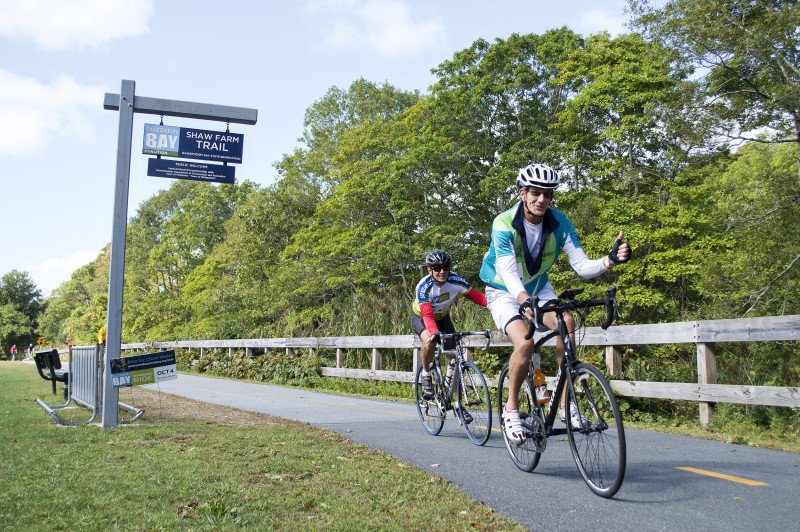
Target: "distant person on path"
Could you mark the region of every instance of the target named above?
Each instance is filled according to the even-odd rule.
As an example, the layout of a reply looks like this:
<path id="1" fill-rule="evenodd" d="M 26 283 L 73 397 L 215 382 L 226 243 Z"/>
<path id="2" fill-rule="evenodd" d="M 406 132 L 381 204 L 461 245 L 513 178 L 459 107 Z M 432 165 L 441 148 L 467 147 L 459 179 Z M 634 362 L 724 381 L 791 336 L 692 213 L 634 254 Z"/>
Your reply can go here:
<path id="1" fill-rule="evenodd" d="M 11 355 L 11 360 L 14 362 L 18 351 L 17 348 L 17 347 L 15 344 L 11 347 L 10 351 Z"/>
<path id="2" fill-rule="evenodd" d="M 421 357 L 423 362 L 420 380 L 424 396 L 429 399 L 433 396 L 432 377 L 429 369 L 434 357 L 436 343 L 441 340 L 440 333 L 448 334 L 457 332 L 449 316 L 450 307 L 460 295 L 483 307 L 488 305 L 484 294 L 472 288 L 464 278 L 450 271 L 452 259 L 449 253 L 437 249 L 426 256 L 425 264 L 429 274 L 422 278 L 416 287 L 413 308 L 412 325 L 422 341 Z M 454 349 L 454 341 L 450 339 L 445 342 L 445 348 Z M 464 419 L 468 424 L 469 414 L 463 411 Z"/>
<path id="3" fill-rule="evenodd" d="M 526 340 L 527 327 L 522 318 L 533 322 L 532 297 L 537 295 L 539 307 L 557 298 L 546 273 L 556 261 L 561 251 L 565 253 L 573 270 L 584 278 L 593 278 L 630 258 L 629 244 L 621 242 L 625 233 L 620 232 L 609 253 L 601 259 L 590 260 L 580 245 L 574 226 L 565 214 L 550 207 L 554 192 L 559 184 L 559 176 L 555 170 L 543 164 L 531 164 L 519 170 L 516 183 L 521 200 L 511 208 L 497 216 L 493 222 L 490 247 L 484 256 L 480 277 L 486 285 L 486 298 L 497 327 L 509 337 L 513 345 L 513 351 L 509 361 L 509 390 L 507 404 L 502 406 L 503 425 L 508 439 L 520 445 L 525 439 L 519 416 L 518 393 L 527 373 L 534 346 L 534 339 Z M 559 324 L 554 313 L 538 314 L 537 331 L 555 330 Z M 574 346 L 574 318 L 567 313 L 564 317 Z M 577 409 L 570 409 L 572 426 L 580 426 Z M 559 338 L 557 345 L 557 358 L 560 365 L 564 347 Z M 560 419 L 565 422 L 562 395 L 559 411 Z"/>

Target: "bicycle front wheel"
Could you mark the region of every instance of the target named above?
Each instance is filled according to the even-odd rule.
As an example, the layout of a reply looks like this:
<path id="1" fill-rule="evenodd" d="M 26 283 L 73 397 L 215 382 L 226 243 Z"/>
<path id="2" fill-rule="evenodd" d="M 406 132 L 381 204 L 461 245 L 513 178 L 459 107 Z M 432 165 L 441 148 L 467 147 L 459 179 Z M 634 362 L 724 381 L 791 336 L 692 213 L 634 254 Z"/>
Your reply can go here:
<path id="1" fill-rule="evenodd" d="M 613 496 L 622 484 L 626 467 L 626 447 L 622 417 L 614 395 L 608 382 L 599 370 L 591 364 L 581 363 L 576 366 L 573 381 L 573 390 L 568 390 L 569 399 L 566 404 L 567 433 L 573 456 L 580 473 L 591 490 L 598 495 L 607 498 Z"/>
<path id="2" fill-rule="evenodd" d="M 509 368 L 506 364 L 499 377 L 498 382 L 498 401 L 497 408 L 501 431 L 506 447 L 513 462 L 519 469 L 528 472 L 533 471 L 539 462 L 541 453 L 536 450 L 534 435 L 541 432 L 541 425 L 537 426 L 531 421 L 537 416 L 536 401 L 532 381 L 526 377 L 521 385 L 518 395 L 519 411 L 523 429 L 527 436 L 523 443 L 517 444 L 508 439 L 504 429 L 502 414 L 503 409 L 507 402 L 509 390 L 508 386 L 509 374 Z"/>
<path id="3" fill-rule="evenodd" d="M 438 435 L 443 426 L 445 417 L 445 411 L 441 408 L 438 400 L 441 396 L 441 391 L 439 388 L 439 381 L 432 372 L 432 382 L 434 393 L 432 397 L 428 398 L 424 397 L 422 386 L 420 379 L 421 376 L 422 364 L 420 363 L 415 373 L 414 386 L 414 390 L 415 400 L 419 417 L 424 428 L 430 435 Z"/>
<path id="4" fill-rule="evenodd" d="M 480 446 L 485 444 L 490 437 L 492 420 L 490 392 L 484 376 L 472 362 L 465 362 L 461 368 L 460 395 L 460 401 L 462 409 L 462 425 L 470 440 L 475 444 Z"/>

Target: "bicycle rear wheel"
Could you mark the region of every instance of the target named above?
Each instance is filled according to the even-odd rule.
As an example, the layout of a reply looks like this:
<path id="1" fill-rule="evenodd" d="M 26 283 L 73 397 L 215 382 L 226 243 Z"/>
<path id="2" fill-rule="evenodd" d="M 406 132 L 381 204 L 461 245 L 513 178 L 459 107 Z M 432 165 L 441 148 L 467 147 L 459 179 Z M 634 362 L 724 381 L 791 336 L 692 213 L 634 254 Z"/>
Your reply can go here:
<path id="1" fill-rule="evenodd" d="M 573 380 L 574 392 L 568 388 L 568 399 L 566 403 L 567 432 L 574 459 L 583 478 L 592 491 L 598 495 L 607 498 L 613 496 L 618 490 L 623 482 L 626 466 L 626 447 L 622 417 L 614 395 L 608 382 L 599 370 L 591 364 L 581 363 L 576 366 Z M 578 417 L 572 413 L 577 405 Z"/>
<path id="2" fill-rule="evenodd" d="M 427 399 L 423 397 L 422 386 L 420 380 L 422 365 L 420 362 L 415 373 L 414 386 L 414 390 L 415 400 L 419 417 L 425 430 L 432 435 L 437 435 L 442 430 L 446 412 L 441 409 L 439 399 L 443 393 L 439 387 L 439 379 L 437 379 L 435 373 L 432 372 L 432 382 L 434 393 L 433 397 Z"/>
<path id="3" fill-rule="evenodd" d="M 517 444 L 509 440 L 505 432 L 502 415 L 503 409 L 508 399 L 508 364 L 502 371 L 498 380 L 498 399 L 497 408 L 501 431 L 506 447 L 513 462 L 520 469 L 527 472 L 533 471 L 539 462 L 541 452 L 537 452 L 533 433 L 541 434 L 541 424 L 534 421 L 540 419 L 537 413 L 534 389 L 530 378 L 526 377 L 522 384 L 518 396 L 520 417 L 527 437 L 523 443 Z"/>
<path id="4" fill-rule="evenodd" d="M 462 419 L 462 425 L 470 440 L 475 444 L 481 446 L 490 438 L 492 421 L 490 392 L 484 376 L 472 362 L 465 362 L 461 368 L 460 395 L 461 406 L 472 419 L 469 423 Z"/>

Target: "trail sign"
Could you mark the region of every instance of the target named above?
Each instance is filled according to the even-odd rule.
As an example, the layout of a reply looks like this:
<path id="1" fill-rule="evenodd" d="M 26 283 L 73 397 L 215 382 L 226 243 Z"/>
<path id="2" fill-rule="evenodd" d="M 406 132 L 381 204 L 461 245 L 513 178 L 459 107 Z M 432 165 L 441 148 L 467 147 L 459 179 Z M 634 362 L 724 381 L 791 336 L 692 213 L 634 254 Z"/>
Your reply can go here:
<path id="1" fill-rule="evenodd" d="M 39 338 L 37 342 L 38 345 L 40 346 L 44 345 L 45 342 L 43 338 Z"/>
<path id="2" fill-rule="evenodd" d="M 234 163 L 241 163 L 243 150 L 243 134 L 178 127 L 153 124 L 145 124 L 142 153 L 154 155 L 207 160 L 213 160 Z"/>

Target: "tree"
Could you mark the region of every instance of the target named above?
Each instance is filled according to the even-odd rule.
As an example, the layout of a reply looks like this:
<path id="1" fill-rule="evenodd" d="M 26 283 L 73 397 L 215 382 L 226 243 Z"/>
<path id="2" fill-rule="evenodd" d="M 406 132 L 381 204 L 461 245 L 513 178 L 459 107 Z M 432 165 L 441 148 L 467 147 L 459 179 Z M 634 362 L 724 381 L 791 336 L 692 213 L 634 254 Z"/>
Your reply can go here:
<path id="1" fill-rule="evenodd" d="M 635 27 L 641 28 L 648 37 L 682 53 L 686 59 L 704 69 L 706 93 L 703 105 L 721 120 L 720 124 L 730 124 L 725 133 L 731 138 L 793 143 L 797 158 L 800 162 L 800 32 L 796 31 L 800 23 L 800 3 L 794 0 L 670 0 L 658 9 L 651 0 L 629 0 Z M 767 128 L 777 133 L 771 139 L 759 138 L 749 132 L 759 128 Z"/>
<path id="2" fill-rule="evenodd" d="M 575 51 L 562 63 L 557 81 L 572 88 L 574 94 L 566 103 L 552 129 L 563 147 L 562 156 L 567 175 L 571 174 L 572 188 L 577 190 L 603 183 L 617 190 L 627 185 L 634 197 L 640 192 L 640 187 L 657 187 L 664 178 L 670 177 L 686 158 L 689 147 L 684 143 L 696 135 L 675 135 L 680 126 L 680 133 L 687 133 L 687 128 L 681 125 L 679 108 L 685 103 L 687 69 L 673 67 L 671 52 L 646 41 L 636 34 L 625 35 L 612 39 L 605 32 L 588 38 L 584 48 Z"/>
<path id="3" fill-rule="evenodd" d="M 188 280 L 184 294 L 192 308 L 192 324 L 199 337 L 228 337 L 240 335 L 257 335 L 266 322 L 279 318 L 286 310 L 279 303 L 288 289 L 272 279 L 280 275 L 279 266 L 281 253 L 297 232 L 310 224 L 320 192 L 314 182 L 310 182 L 292 165 L 278 167 L 282 177 L 268 188 L 252 191 L 225 225 L 225 238 L 192 274 Z"/>
<path id="4" fill-rule="evenodd" d="M 34 342 L 36 338 L 35 333 L 38 318 L 45 306 L 41 301 L 42 296 L 41 292 L 30 278 L 27 273 L 13 269 L 0 279 L 0 348 L 4 354 L 8 354 L 11 346 L 15 344 L 24 345 Z"/>
<path id="5" fill-rule="evenodd" d="M 39 331 L 41 336 L 50 342 L 57 344 L 89 345 L 95 343 L 99 329 L 106 324 L 109 273 L 110 245 L 107 245 L 93 261 L 79 268 L 72 273 L 71 278 L 53 291 L 46 308 L 39 321 Z"/>
<path id="6" fill-rule="evenodd" d="M 567 101 L 571 88 L 565 84 L 554 83 L 562 61 L 584 45 L 582 38 L 565 27 L 539 35 L 512 35 L 507 39 L 496 39 L 493 44 L 481 39 L 432 70 L 438 79 L 431 87 L 431 93 L 408 113 L 416 119 L 406 128 L 417 133 L 408 140 L 407 155 L 403 156 L 403 168 L 415 181 L 423 196 L 424 208 L 419 214 L 419 230 L 434 247 L 443 247 L 452 251 L 460 272 L 472 280 L 476 280 L 483 253 L 487 250 L 492 219 L 509 206 L 514 199 L 513 185 L 519 168 L 533 161 L 557 165 L 559 151 L 551 136 L 550 128 Z"/>
<path id="7" fill-rule="evenodd" d="M 239 185 L 216 185 L 186 181 L 176 181 L 173 185 L 142 204 L 129 224 L 126 257 L 126 271 L 123 322 L 123 337 L 140 337 L 145 333 L 159 339 L 173 338 L 190 325 L 191 310 L 182 294 L 185 284 L 195 269 L 202 265 L 214 246 L 223 241 L 225 222 L 232 217 L 237 205 L 245 200 L 256 185 L 247 181 Z"/>
<path id="8" fill-rule="evenodd" d="M 800 186 L 794 178 L 797 162 L 793 160 L 793 149 L 787 145 L 769 145 L 750 143 L 739 150 L 734 160 L 721 171 L 709 176 L 708 185 L 714 207 L 713 219 L 720 234 L 732 242 L 727 251 L 708 257 L 700 277 L 703 289 L 708 296 L 710 312 L 726 317 L 741 317 L 751 315 L 774 315 L 795 314 L 800 312 L 797 296 L 800 285 L 800 240 L 795 229 L 800 222 Z"/>

